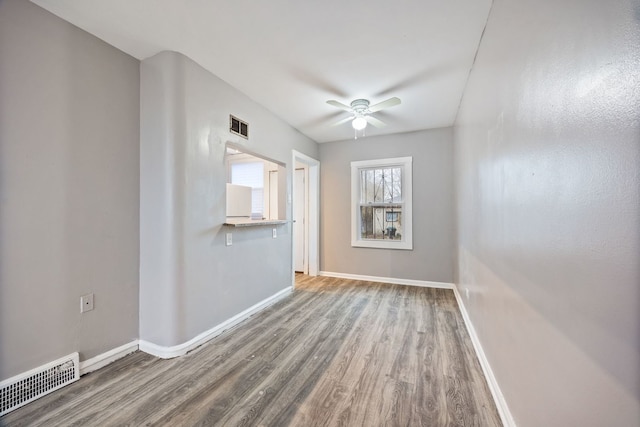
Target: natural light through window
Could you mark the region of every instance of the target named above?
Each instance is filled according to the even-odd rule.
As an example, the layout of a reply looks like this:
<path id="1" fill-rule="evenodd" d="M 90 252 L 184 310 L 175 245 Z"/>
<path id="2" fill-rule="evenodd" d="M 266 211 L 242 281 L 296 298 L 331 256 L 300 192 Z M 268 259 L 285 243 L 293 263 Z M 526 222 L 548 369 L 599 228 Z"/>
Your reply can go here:
<path id="1" fill-rule="evenodd" d="M 399 249 L 412 249 L 412 217 L 411 212 L 412 190 L 411 185 L 412 167 L 412 158 L 409 157 L 351 162 L 352 193 L 352 246 Z"/>
<path id="2" fill-rule="evenodd" d="M 251 212 L 263 214 L 264 210 L 264 199 L 263 195 L 264 191 L 264 162 L 240 162 L 231 164 L 231 183 L 241 185 L 247 186 L 252 188 L 252 207 Z"/>

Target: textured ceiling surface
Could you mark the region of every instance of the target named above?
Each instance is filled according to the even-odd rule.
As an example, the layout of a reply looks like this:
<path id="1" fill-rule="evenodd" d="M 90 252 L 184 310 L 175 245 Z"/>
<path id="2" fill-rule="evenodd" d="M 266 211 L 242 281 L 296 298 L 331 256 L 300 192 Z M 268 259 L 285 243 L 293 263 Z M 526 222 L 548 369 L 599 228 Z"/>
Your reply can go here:
<path id="1" fill-rule="evenodd" d="M 403 104 L 375 113 L 375 117 L 388 124 L 380 130 L 370 125 L 366 129 L 367 136 L 452 126 L 464 88 L 490 8 L 491 0 L 397 0 L 393 2 L 378 0 L 333 0 L 315 1 L 273 0 L 269 1 L 241 0 L 31 0 L 42 7 L 127 53 L 142 60 L 164 50 L 181 52 L 268 109 L 304 134 L 318 142 L 342 140 L 355 136 L 350 124 L 332 125 L 350 114 L 325 103 L 331 99 L 347 104 L 358 98 L 367 98 L 374 104 L 392 97 L 399 97 Z"/>

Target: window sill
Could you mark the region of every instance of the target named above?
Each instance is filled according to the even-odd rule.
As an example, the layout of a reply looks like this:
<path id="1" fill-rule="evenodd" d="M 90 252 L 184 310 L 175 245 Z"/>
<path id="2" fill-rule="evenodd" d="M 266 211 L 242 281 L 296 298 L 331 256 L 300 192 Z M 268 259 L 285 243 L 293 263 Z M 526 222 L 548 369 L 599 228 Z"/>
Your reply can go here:
<path id="1" fill-rule="evenodd" d="M 351 245 L 352 247 L 373 248 L 383 249 L 400 250 L 413 250 L 412 242 L 404 241 L 380 240 L 352 240 Z"/>

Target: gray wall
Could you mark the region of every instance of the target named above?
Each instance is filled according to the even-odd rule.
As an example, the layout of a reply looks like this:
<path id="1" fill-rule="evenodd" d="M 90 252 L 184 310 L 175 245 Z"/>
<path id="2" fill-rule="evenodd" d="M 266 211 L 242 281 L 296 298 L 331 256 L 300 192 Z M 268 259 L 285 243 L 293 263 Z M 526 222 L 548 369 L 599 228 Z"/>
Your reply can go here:
<path id="1" fill-rule="evenodd" d="M 134 340 L 138 335 L 139 87 L 139 62 L 27 1 L 3 0 L 0 4 L 0 381 L 78 350 L 82 361 Z M 81 294 L 95 292 L 95 310 L 81 315 L 79 311 Z"/>
<path id="2" fill-rule="evenodd" d="M 278 239 L 271 238 L 271 227 L 255 227 L 244 229 L 224 227 L 226 174 L 224 156 L 226 142 L 244 145 L 247 150 L 283 163 L 291 170 L 292 148 L 317 159 L 317 145 L 244 95 L 181 54 L 173 52 L 163 52 L 141 62 L 141 184 L 140 217 L 141 224 L 140 309 L 140 339 L 166 348 L 182 344 L 292 284 L 291 225 L 278 226 Z M 250 123 L 249 141 L 228 132 L 230 113 Z M 226 232 L 233 232 L 233 246 L 225 246 Z M 291 181 L 286 186 L 290 193 Z"/>
<path id="3" fill-rule="evenodd" d="M 449 283 L 453 283 L 453 232 L 454 226 L 453 203 L 453 139 L 451 127 L 433 130 L 364 138 L 320 144 L 321 176 L 321 218 L 320 255 L 322 271 Z M 351 197 L 350 193 L 351 161 L 378 159 L 404 156 L 413 156 L 413 251 L 401 250 L 362 248 L 351 247 Z"/>
<path id="4" fill-rule="evenodd" d="M 464 302 L 508 404 L 518 426 L 636 426 L 640 417 L 640 175 L 640 30 L 638 1 L 585 1 L 495 0 L 455 127 L 458 235 L 457 287 L 471 292 Z"/>

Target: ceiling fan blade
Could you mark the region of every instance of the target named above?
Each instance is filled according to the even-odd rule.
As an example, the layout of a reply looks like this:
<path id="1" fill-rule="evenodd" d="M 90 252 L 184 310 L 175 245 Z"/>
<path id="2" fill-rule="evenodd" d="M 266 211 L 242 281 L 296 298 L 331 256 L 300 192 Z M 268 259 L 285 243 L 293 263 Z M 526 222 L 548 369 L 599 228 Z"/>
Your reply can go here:
<path id="1" fill-rule="evenodd" d="M 355 118 L 352 116 L 350 117 L 348 117 L 337 122 L 332 124 L 331 126 L 338 126 L 342 124 L 346 123 L 353 120 Z"/>
<path id="2" fill-rule="evenodd" d="M 333 106 L 350 112 L 352 111 L 351 107 L 350 107 L 339 102 L 334 100 L 330 100 L 326 103 Z"/>
<path id="3" fill-rule="evenodd" d="M 397 105 L 401 103 L 400 99 L 396 97 L 395 97 L 388 99 L 379 103 L 369 107 L 369 111 L 374 112 L 387 108 Z"/>
<path id="4" fill-rule="evenodd" d="M 385 127 L 386 125 L 385 123 L 379 120 L 374 117 L 370 116 L 366 116 L 363 118 L 365 118 L 367 122 L 376 127 L 379 128 Z"/>

